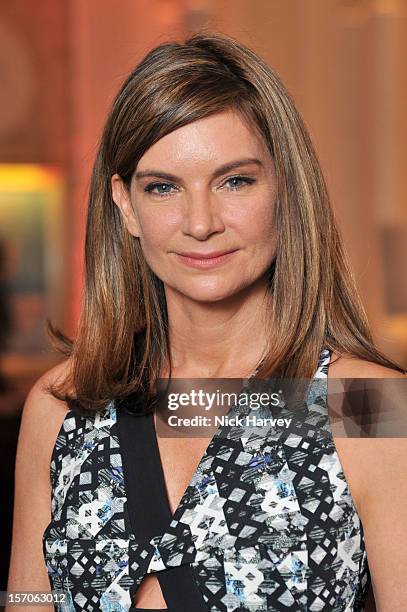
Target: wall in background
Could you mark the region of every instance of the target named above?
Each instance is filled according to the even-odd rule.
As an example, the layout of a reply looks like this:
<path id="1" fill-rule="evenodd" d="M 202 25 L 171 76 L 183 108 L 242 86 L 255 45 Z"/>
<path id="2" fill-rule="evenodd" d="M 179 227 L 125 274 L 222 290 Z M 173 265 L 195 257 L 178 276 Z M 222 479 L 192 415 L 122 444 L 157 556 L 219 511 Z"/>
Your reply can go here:
<path id="1" fill-rule="evenodd" d="M 403 64 L 407 42 L 407 6 L 403 0 L 251 0 L 106 0 L 59 0 L 30 3 L 20 0 L 0 2 L 1 20 L 0 43 L 7 83 L 0 93 L 0 111 L 5 119 L 0 127 L 0 162 L 40 162 L 60 165 L 65 178 L 64 227 L 65 278 L 63 315 L 57 320 L 68 333 L 74 334 L 79 311 L 83 277 L 83 248 L 87 193 L 90 174 L 101 129 L 112 98 L 128 72 L 152 46 L 201 27 L 212 27 L 238 38 L 258 51 L 279 74 L 293 96 L 307 124 L 319 155 L 342 233 L 378 344 L 395 358 L 407 364 L 407 312 L 404 276 L 407 212 L 405 193 L 407 189 L 403 163 L 406 156 L 406 117 L 402 107 L 407 85 Z"/>

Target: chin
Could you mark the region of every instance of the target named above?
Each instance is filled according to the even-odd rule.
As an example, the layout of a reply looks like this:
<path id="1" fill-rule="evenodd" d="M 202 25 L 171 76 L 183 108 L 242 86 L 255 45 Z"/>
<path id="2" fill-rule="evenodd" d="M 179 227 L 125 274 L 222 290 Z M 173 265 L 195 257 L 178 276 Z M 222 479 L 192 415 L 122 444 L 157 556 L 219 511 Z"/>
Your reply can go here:
<path id="1" fill-rule="evenodd" d="M 238 294 L 242 287 L 230 287 L 229 289 L 224 285 L 194 287 L 194 286 L 190 284 L 182 293 L 189 298 L 198 302 L 217 302 L 231 298 L 237 294 Z"/>

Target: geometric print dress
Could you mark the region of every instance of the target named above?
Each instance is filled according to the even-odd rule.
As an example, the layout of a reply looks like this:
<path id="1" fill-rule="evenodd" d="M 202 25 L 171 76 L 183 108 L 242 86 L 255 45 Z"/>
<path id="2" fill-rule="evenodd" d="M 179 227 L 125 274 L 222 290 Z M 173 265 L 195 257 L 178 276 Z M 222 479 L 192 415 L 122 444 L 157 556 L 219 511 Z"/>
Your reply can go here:
<path id="1" fill-rule="evenodd" d="M 126 432 L 136 432 L 138 417 L 124 413 L 113 400 L 102 410 L 87 417 L 68 409 L 58 434 L 51 458 L 51 520 L 43 532 L 43 552 L 56 609 L 64 612 L 85 611 L 121 612 L 131 610 L 135 593 L 145 575 L 155 572 L 158 579 L 186 571 L 195 594 L 197 606 L 178 606 L 176 612 L 282 612 L 363 612 L 370 583 L 370 577 L 362 525 L 343 472 L 329 423 L 327 393 L 327 377 L 331 350 L 322 348 L 314 376 L 303 402 L 293 408 L 283 402 L 278 407 L 278 417 L 292 419 L 288 430 L 265 425 L 260 429 L 227 425 L 219 427 L 206 449 L 174 513 L 161 516 L 160 529 L 147 535 L 140 531 L 136 518 L 138 474 L 143 481 L 143 454 L 128 456 L 137 446 Z M 251 408 L 238 403 L 227 414 L 245 416 Z M 252 376 L 241 391 L 247 393 L 257 381 Z M 157 507 L 146 506 L 144 516 L 154 515 Z"/>

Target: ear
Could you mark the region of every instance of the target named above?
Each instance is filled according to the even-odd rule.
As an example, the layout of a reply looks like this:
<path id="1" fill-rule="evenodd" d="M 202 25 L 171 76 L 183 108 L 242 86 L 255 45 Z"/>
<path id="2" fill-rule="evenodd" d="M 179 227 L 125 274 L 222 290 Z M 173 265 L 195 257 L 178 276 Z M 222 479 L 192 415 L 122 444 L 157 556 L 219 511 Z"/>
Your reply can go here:
<path id="1" fill-rule="evenodd" d="M 137 217 L 133 209 L 129 192 L 124 184 L 122 179 L 118 174 L 114 174 L 111 179 L 112 196 L 113 200 L 120 210 L 123 217 L 123 220 L 128 230 L 133 236 L 138 237 L 140 236 L 140 228 Z"/>

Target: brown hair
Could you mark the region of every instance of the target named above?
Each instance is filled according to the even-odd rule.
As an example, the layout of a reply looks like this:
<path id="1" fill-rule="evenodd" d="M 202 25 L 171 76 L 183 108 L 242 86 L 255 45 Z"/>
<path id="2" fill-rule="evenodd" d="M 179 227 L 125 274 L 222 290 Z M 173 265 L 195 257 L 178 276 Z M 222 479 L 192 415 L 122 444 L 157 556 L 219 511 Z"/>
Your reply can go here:
<path id="1" fill-rule="evenodd" d="M 48 331 L 55 346 L 72 358 L 72 368 L 63 383 L 49 387 L 53 395 L 80 408 L 99 409 L 113 398 L 122 399 L 152 390 L 164 362 L 171 364 L 166 303 L 163 284 L 146 264 L 138 239 L 129 233 L 112 198 L 111 177 L 117 172 L 129 189 L 133 172 L 144 153 L 157 141 L 175 129 L 215 113 L 230 109 L 237 111 L 264 139 L 274 160 L 278 185 L 278 196 L 275 211 L 277 239 L 276 256 L 270 271 L 270 349 L 257 373 L 258 377 L 280 376 L 295 378 L 313 377 L 322 346 L 404 372 L 403 368 L 388 358 L 375 347 L 364 310 L 341 241 L 318 160 L 306 129 L 293 101 L 276 74 L 258 55 L 235 39 L 215 32 L 193 34 L 182 42 L 167 42 L 152 49 L 128 76 L 114 101 L 102 134 L 91 178 L 85 242 L 85 285 L 77 335 L 73 342 L 47 321 Z"/>

